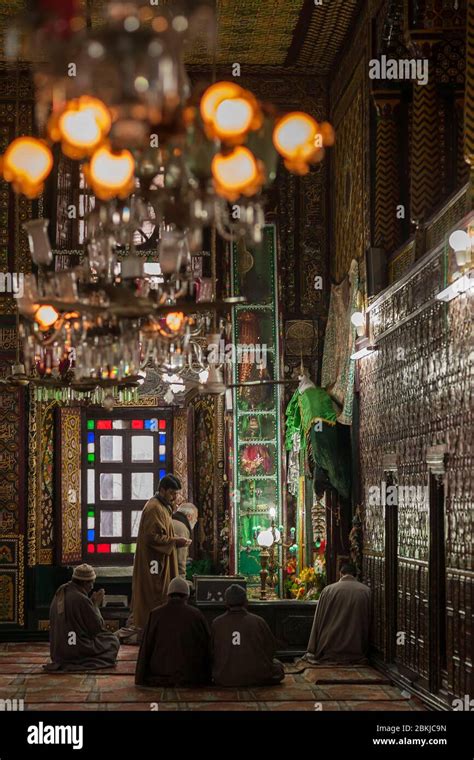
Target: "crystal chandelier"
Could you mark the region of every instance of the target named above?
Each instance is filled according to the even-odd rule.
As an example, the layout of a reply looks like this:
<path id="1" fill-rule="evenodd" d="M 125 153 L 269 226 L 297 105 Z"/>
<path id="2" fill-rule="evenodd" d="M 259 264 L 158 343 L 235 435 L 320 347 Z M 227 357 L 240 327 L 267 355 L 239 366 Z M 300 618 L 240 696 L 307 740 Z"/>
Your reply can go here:
<path id="1" fill-rule="evenodd" d="M 84 180 L 93 195 L 86 223 L 86 246 L 80 265 L 71 271 L 56 271 L 45 219 L 33 219 L 25 224 L 36 273 L 26 276 L 23 298 L 18 299 L 26 370 L 45 383 L 82 390 L 137 387 L 148 367 L 158 368 L 176 389 L 178 377 L 201 381 L 207 372 L 207 388 L 222 393 L 221 369 L 206 360 L 206 336 L 226 327 L 215 301 L 214 284 L 193 277 L 191 257 L 202 250 L 202 230 L 213 226 L 224 239 L 261 242 L 264 219 L 262 192 L 275 179 L 279 155 L 288 170 L 302 175 L 323 158 L 326 147 L 334 143 L 333 128 L 302 112 L 280 114 L 235 82 L 213 82 L 202 94 L 192 90 L 184 65 L 184 48 L 195 36 L 214 29 L 212 10 L 207 2 L 186 2 L 176 6 L 153 6 L 143 0 L 108 1 L 101 24 L 87 28 L 75 2 L 57 3 L 41 0 L 28 32 L 23 38 L 12 29 L 7 44 L 13 55 L 39 60 L 38 51 L 49 50 L 48 62 L 35 66 L 36 120 L 40 137 L 16 137 L 0 159 L 0 171 L 15 191 L 33 199 L 41 194 L 53 166 L 53 145 L 59 145 L 64 155 L 80 162 Z M 135 233 L 147 224 L 158 230 L 156 260 L 147 266 L 136 250 Z"/>

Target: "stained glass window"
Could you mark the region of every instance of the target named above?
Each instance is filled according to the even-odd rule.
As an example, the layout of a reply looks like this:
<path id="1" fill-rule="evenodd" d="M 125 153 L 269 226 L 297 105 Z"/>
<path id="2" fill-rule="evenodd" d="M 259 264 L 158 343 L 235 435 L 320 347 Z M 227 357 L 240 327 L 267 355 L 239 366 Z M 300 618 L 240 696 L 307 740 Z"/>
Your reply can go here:
<path id="1" fill-rule="evenodd" d="M 94 564 L 129 564 L 133 561 L 142 510 L 146 502 L 157 491 L 159 479 L 172 470 L 172 437 L 171 412 L 155 409 L 150 411 L 125 409 L 107 413 L 100 409 L 94 410 L 89 409 L 84 421 L 83 453 L 84 469 L 84 485 L 82 489 L 83 507 L 83 546 L 85 559 L 94 557 Z"/>

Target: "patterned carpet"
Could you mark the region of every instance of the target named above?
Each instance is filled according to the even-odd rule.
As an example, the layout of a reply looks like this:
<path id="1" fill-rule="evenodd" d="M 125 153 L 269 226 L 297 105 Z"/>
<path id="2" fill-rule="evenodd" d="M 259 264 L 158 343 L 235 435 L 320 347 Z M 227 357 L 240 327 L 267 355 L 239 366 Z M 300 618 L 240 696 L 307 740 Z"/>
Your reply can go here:
<path id="1" fill-rule="evenodd" d="M 371 667 L 335 667 L 311 666 L 301 662 L 285 665 L 286 675 L 281 686 L 252 688 L 247 690 L 213 688 L 191 689 L 139 688 L 134 685 L 134 674 L 138 647 L 121 646 L 116 668 L 79 674 L 45 674 L 41 666 L 48 660 L 48 643 L 1 643 L 0 648 L 0 700 L 24 700 L 23 707 L 24 711 L 41 710 L 97 710 L 106 711 L 127 710 L 148 711 L 152 710 L 167 711 L 185 710 L 204 711 L 309 711 L 320 710 L 329 711 L 419 711 L 425 709 L 420 701 L 394 686 L 381 674 Z"/>

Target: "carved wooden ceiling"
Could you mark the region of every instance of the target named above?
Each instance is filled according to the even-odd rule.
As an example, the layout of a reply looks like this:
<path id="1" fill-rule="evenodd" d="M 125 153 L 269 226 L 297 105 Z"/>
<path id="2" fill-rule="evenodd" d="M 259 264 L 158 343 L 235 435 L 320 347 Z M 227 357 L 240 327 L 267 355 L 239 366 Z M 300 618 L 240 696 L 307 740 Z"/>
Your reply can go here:
<path id="1" fill-rule="evenodd" d="M 217 40 L 215 49 L 208 50 L 202 41 L 196 40 L 188 51 L 187 63 L 201 67 L 212 65 L 215 54 L 215 62 L 220 67 L 236 63 L 249 67 L 274 67 L 280 69 L 287 68 L 316 76 L 328 75 L 356 17 L 361 0 L 321 0 L 322 5 L 317 5 L 314 0 L 216 0 L 217 12 Z M 0 2 L 0 35 L 16 13 L 27 19 L 29 0 L 9 0 L 9 2 Z M 100 24 L 102 10 L 107 0 L 80 0 L 92 27 Z"/>

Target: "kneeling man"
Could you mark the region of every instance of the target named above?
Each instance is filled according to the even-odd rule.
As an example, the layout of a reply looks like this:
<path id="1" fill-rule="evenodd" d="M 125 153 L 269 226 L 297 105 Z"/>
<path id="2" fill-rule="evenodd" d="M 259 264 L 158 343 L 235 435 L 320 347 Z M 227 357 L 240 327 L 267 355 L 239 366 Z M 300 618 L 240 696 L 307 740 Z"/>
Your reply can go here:
<path id="1" fill-rule="evenodd" d="M 71 581 L 63 585 L 57 590 L 50 607 L 50 654 L 52 662 L 45 666 L 46 670 L 59 671 L 90 670 L 114 666 L 119 648 L 119 638 L 113 633 L 106 631 L 104 621 L 99 609 L 104 597 L 104 589 L 93 593 L 90 599 L 89 594 L 92 590 L 96 576 L 94 569 L 89 565 L 83 564 L 74 568 Z"/>
<path id="2" fill-rule="evenodd" d="M 210 634 L 207 622 L 201 611 L 188 605 L 189 593 L 189 584 L 182 578 L 177 576 L 169 583 L 167 603 L 151 611 L 147 624 L 144 630 L 136 668 L 135 681 L 136 685 L 155 686 L 190 686 L 207 684 L 210 680 Z"/>
<path id="3" fill-rule="evenodd" d="M 274 658 L 276 647 L 273 635 L 268 625 L 262 618 L 247 611 L 247 598 L 245 590 L 237 584 L 233 584 L 225 591 L 225 602 L 229 610 L 214 620 L 212 624 L 213 681 L 219 686 L 253 686 L 277 684 L 283 680 L 284 672 L 282 664 Z"/>
<path id="4" fill-rule="evenodd" d="M 368 586 L 356 580 L 356 567 L 351 563 L 343 563 L 340 569 L 340 580 L 325 587 L 320 595 L 305 659 L 311 662 L 326 662 L 334 664 L 356 665 L 365 664 L 367 660 L 370 617 L 371 592 Z"/>

